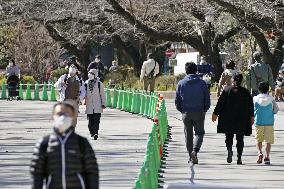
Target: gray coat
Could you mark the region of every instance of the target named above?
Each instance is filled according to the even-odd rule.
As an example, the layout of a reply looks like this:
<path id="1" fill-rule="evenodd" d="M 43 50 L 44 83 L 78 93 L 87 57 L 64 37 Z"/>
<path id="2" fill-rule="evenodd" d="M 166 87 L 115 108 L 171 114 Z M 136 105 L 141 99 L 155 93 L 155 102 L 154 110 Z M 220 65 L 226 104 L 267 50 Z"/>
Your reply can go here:
<path id="1" fill-rule="evenodd" d="M 106 99 L 105 95 L 104 86 L 102 82 L 101 83 L 98 78 L 97 80 L 92 81 L 88 80 L 85 82 L 86 94 L 85 99 L 86 97 L 86 114 L 101 113 L 103 112 L 102 106 L 106 106 Z M 100 85 L 100 90 L 98 87 L 99 87 L 99 86 Z M 100 83 L 101 84 L 97 83 L 100 82 Z"/>
<path id="2" fill-rule="evenodd" d="M 263 81 L 266 82 L 268 82 L 272 90 L 276 89 L 275 88 L 275 84 L 273 78 L 271 67 L 267 64 L 263 62 L 256 62 L 255 64 L 251 65 L 251 67 L 249 71 L 249 77 L 247 81 L 247 87 L 250 91 L 251 88 L 253 91 L 257 91 L 258 89 L 258 84 Z"/>

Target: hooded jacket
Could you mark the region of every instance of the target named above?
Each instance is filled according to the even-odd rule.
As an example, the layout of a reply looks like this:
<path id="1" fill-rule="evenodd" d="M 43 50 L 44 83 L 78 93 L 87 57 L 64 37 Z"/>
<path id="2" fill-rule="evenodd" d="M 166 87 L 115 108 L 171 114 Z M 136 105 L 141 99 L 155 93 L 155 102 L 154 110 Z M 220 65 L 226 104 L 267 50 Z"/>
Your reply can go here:
<path id="1" fill-rule="evenodd" d="M 273 126 L 274 124 L 274 114 L 275 114 L 279 111 L 279 107 L 278 106 L 273 98 L 267 94 L 259 94 L 253 98 L 254 104 L 255 126 Z"/>
<path id="2" fill-rule="evenodd" d="M 187 75 L 184 79 L 179 82 L 177 87 L 176 94 L 175 103 L 177 110 L 181 112 L 181 113 L 196 112 L 207 112 L 210 107 L 210 96 L 209 91 L 205 82 L 206 81 L 201 80 L 199 76 L 197 75 Z"/>
<path id="3" fill-rule="evenodd" d="M 102 110 L 102 106 L 106 106 L 106 99 L 105 95 L 104 86 L 102 82 L 101 82 L 98 77 L 96 80 L 92 80 L 88 79 L 85 83 L 86 93 L 86 114 L 102 113 L 103 109 Z M 100 86 L 100 90 L 99 88 Z"/>

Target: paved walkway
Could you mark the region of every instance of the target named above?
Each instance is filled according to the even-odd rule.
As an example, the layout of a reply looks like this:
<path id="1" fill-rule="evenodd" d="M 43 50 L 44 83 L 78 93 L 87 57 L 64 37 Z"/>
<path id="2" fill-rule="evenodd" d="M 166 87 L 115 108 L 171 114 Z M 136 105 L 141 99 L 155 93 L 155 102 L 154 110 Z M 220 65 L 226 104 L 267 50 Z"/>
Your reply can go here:
<path id="1" fill-rule="evenodd" d="M 100 173 L 100 188 L 104 189 L 131 188 L 134 186 L 135 180 L 143 161 L 147 142 L 148 134 L 151 130 L 151 121 L 138 116 L 116 110 L 107 109 L 103 115 L 101 124 L 100 137 L 98 141 L 91 140 L 87 127 L 87 121 L 84 114 L 81 113 L 77 130 L 78 133 L 89 138 L 95 150 L 99 165 Z M 28 101 L 12 102 L 1 100 L 0 103 L 0 189 L 23 189 L 30 188 L 30 182 L 29 167 L 32 151 L 35 144 L 41 137 L 49 133 L 52 129 L 52 125 L 50 113 L 52 107 L 52 103 Z M 83 106 L 80 111 L 84 113 Z"/>
<path id="2" fill-rule="evenodd" d="M 184 138 L 183 125 L 181 121 L 181 114 L 175 110 L 173 101 L 168 100 L 167 107 L 169 118 L 169 123 L 173 126 L 172 131 L 173 135 L 172 136 L 173 140 L 170 144 L 168 149 L 170 154 L 167 160 L 167 168 L 164 177 L 165 183 L 164 188 L 180 188 L 189 188 L 189 186 L 199 188 L 219 188 L 222 186 L 227 186 L 227 188 L 239 187 L 267 189 L 268 188 L 284 188 L 284 129 L 283 125 L 284 121 L 284 103 L 280 104 L 281 110 L 276 117 L 275 135 L 276 143 L 272 147 L 271 159 L 272 163 L 272 166 L 258 165 L 256 163 L 257 153 L 255 145 L 254 136 L 246 137 L 245 140 L 245 147 L 243 157 L 243 161 L 244 165 L 236 165 L 236 156 L 233 157 L 233 163 L 230 165 L 226 163 L 226 156 L 227 154 L 223 134 L 216 134 L 216 124 L 211 122 L 212 106 L 206 117 L 206 134 L 201 152 L 199 155 L 199 160 L 200 164 L 195 166 L 191 166 L 187 163 L 188 157 L 185 146 Z M 191 184 L 195 182 L 195 186 Z M 236 155 L 236 149 L 234 149 L 235 153 Z"/>

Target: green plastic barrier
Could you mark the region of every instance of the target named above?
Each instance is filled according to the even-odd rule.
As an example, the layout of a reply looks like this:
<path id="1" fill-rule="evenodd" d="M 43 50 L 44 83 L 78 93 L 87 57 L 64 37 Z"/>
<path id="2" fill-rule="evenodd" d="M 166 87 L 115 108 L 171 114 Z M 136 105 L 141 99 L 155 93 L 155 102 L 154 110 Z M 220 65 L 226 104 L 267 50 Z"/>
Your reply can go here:
<path id="1" fill-rule="evenodd" d="M 31 86 L 29 82 L 27 85 L 26 93 L 26 97 L 25 100 L 32 100 L 31 91 L 31 87 L 30 89 Z"/>
<path id="2" fill-rule="evenodd" d="M 39 91 L 39 85 L 37 82 L 35 85 L 34 96 L 33 100 L 40 100 Z"/>

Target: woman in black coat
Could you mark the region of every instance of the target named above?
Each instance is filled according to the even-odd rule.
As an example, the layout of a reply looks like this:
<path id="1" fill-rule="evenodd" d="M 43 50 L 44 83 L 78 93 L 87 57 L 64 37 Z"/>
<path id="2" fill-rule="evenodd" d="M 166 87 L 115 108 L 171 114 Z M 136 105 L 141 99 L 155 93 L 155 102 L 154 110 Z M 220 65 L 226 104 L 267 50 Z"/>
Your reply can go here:
<path id="1" fill-rule="evenodd" d="M 252 126 L 254 122 L 254 110 L 253 99 L 249 91 L 241 86 L 243 78 L 242 74 L 237 74 L 232 77 L 232 86 L 224 90 L 221 95 L 218 101 L 212 116 L 212 121 L 214 122 L 218 119 L 217 133 L 225 133 L 226 137 L 225 141 L 228 152 L 227 162 L 231 164 L 233 153 L 232 149 L 234 134 L 236 134 L 237 143 L 236 148 L 237 146 L 238 157 L 237 164 L 242 164 L 241 156 L 243 151 L 244 143 L 244 136 L 250 136 L 252 132 Z"/>

